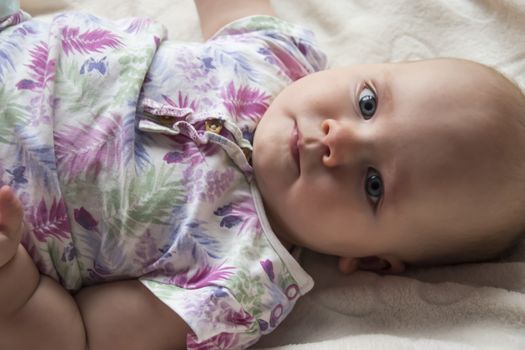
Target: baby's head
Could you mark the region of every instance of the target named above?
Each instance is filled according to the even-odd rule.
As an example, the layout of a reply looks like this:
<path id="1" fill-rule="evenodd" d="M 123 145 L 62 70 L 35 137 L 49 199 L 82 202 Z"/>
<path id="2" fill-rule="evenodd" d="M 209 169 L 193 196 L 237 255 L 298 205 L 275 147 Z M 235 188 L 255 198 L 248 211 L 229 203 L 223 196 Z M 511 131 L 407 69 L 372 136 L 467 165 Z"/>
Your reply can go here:
<path id="1" fill-rule="evenodd" d="M 259 124 L 255 135 L 253 159 L 256 177 L 272 228 L 283 241 L 341 257 L 340 268 L 347 272 L 371 262 L 388 272 L 401 272 L 406 264 L 436 264 L 475 261 L 494 258 L 515 244 L 525 227 L 525 97 L 516 86 L 491 68 L 472 62 L 454 59 L 438 59 L 419 62 L 357 66 L 320 72 L 306 77 L 290 85 L 273 102 Z"/>

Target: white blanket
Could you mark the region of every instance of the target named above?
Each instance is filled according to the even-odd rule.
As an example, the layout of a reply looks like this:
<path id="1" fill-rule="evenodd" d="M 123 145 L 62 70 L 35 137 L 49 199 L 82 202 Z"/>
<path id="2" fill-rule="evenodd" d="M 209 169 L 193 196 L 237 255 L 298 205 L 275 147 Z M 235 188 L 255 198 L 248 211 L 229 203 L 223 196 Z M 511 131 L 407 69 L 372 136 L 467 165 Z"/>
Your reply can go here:
<path id="1" fill-rule="evenodd" d="M 413 269 L 400 276 L 380 276 L 373 273 L 359 272 L 349 276 L 339 275 L 334 258 L 307 252 L 303 259 L 305 268 L 316 279 L 316 288 L 299 301 L 296 308 L 280 328 L 257 345 L 279 349 L 443 349 L 447 350 L 472 349 L 525 349 L 525 244 L 522 243 L 511 257 L 503 261 L 425 269 Z M 463 57 L 494 66 L 525 87 L 525 0 L 444 0 L 426 1 L 404 0 L 274 0 L 273 4 L 278 14 L 285 19 L 306 25 L 315 31 L 333 66 L 367 62 L 381 62 L 434 57 Z M 201 40 L 196 12 L 192 0 L 22 0 L 24 8 L 34 12 L 63 9 L 84 10 L 112 18 L 141 15 L 152 17 L 167 25 L 172 39 Z"/>

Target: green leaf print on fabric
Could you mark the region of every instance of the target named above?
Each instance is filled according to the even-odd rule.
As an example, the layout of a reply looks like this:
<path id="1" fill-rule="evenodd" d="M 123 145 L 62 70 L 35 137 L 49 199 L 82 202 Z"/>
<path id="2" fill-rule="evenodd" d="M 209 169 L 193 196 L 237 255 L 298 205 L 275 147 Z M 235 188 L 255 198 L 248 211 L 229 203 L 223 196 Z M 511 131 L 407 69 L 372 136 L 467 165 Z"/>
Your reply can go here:
<path id="1" fill-rule="evenodd" d="M 0 143 L 9 144 L 13 142 L 13 130 L 15 130 L 17 126 L 26 124 L 30 121 L 30 116 L 25 106 L 12 102 L 21 100 L 19 92 L 7 89 L 3 85 L 0 88 Z"/>
<path id="2" fill-rule="evenodd" d="M 82 284 L 79 271 L 79 267 L 76 263 L 76 259 L 72 263 L 65 264 L 63 260 L 64 252 L 64 246 L 63 242 L 52 241 L 47 244 L 49 252 L 49 256 L 58 276 L 60 283 L 66 285 L 68 289 L 72 290 L 76 290 L 80 288 Z"/>
<path id="3" fill-rule="evenodd" d="M 83 112 L 89 115 L 97 116 L 101 114 L 108 109 L 111 99 L 106 98 L 107 93 L 105 89 L 93 89 L 93 86 L 98 86 L 104 83 L 104 76 L 97 74 L 93 74 L 88 76 L 84 76 L 80 74 L 81 69 L 75 58 L 67 58 L 59 56 L 57 73 L 55 77 L 55 95 L 60 96 L 62 101 L 68 101 L 68 103 L 64 103 L 58 106 L 65 112 L 74 113 Z"/>
<path id="4" fill-rule="evenodd" d="M 239 254 L 239 256 L 246 261 L 250 262 L 257 261 L 261 259 L 261 253 L 267 250 L 272 251 L 272 249 L 269 245 L 268 241 L 264 238 L 262 233 L 258 232 L 250 245 L 244 245 L 242 250 Z"/>
<path id="5" fill-rule="evenodd" d="M 130 51 L 127 51 L 127 54 L 118 60 L 121 65 L 118 79 L 120 85 L 118 91 L 114 97 L 114 101 L 117 105 L 132 100 L 136 100 L 136 98 L 139 94 L 144 78 L 149 66 L 154 51 L 153 49 L 149 49 L 141 53 L 129 54 Z"/>
<path id="6" fill-rule="evenodd" d="M 166 302 L 176 298 L 180 293 L 186 292 L 186 289 L 170 284 L 166 284 L 146 279 L 148 278 L 144 278 L 140 281 L 149 289 L 160 299 Z"/>
<path id="7" fill-rule="evenodd" d="M 259 276 L 250 276 L 249 270 L 239 268 L 234 276 L 228 282 L 228 288 L 235 297 L 237 301 L 241 303 L 247 312 L 251 314 L 254 318 L 259 318 L 262 312 L 260 308 L 262 307 L 262 298 L 266 292 L 264 285 Z"/>
<path id="8" fill-rule="evenodd" d="M 171 212 L 175 206 L 182 204 L 185 200 L 184 189 L 180 181 L 174 181 L 175 167 L 162 167 L 159 169 L 152 167 L 145 173 L 134 177 L 130 182 L 128 186 L 116 187 L 105 193 L 107 197 L 105 212 L 108 214 L 108 226 L 110 235 L 115 236 L 134 236 L 136 232 L 141 234 L 145 231 L 138 229 L 142 225 L 155 224 L 164 225 L 168 225 L 171 217 Z"/>

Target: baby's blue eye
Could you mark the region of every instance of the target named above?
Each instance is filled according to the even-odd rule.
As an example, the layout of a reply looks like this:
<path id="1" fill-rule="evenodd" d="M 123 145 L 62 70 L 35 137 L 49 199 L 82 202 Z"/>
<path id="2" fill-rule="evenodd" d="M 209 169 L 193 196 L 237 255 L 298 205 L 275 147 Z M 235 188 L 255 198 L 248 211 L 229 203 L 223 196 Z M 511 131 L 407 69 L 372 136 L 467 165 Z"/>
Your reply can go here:
<path id="1" fill-rule="evenodd" d="M 360 111 L 364 119 L 367 120 L 372 118 L 376 111 L 377 105 L 377 99 L 375 94 L 370 88 L 366 87 L 359 93 L 359 105 Z"/>
<path id="2" fill-rule="evenodd" d="M 383 182 L 380 175 L 376 170 L 372 168 L 368 168 L 366 181 L 365 184 L 365 190 L 367 195 L 374 205 L 378 203 L 382 196 L 384 191 Z"/>

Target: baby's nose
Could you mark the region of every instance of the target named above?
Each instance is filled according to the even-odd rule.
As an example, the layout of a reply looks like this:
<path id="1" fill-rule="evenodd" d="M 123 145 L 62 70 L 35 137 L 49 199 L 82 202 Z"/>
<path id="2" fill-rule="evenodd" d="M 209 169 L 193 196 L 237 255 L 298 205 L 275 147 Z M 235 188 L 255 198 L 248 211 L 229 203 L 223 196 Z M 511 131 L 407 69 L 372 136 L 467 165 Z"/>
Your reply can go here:
<path id="1" fill-rule="evenodd" d="M 362 155 L 366 142 L 365 138 L 348 122 L 334 119 L 327 119 L 322 122 L 321 127 L 324 134 L 322 142 L 326 149 L 322 159 L 324 165 L 328 167 L 334 167 L 343 165 L 356 160 Z"/>

